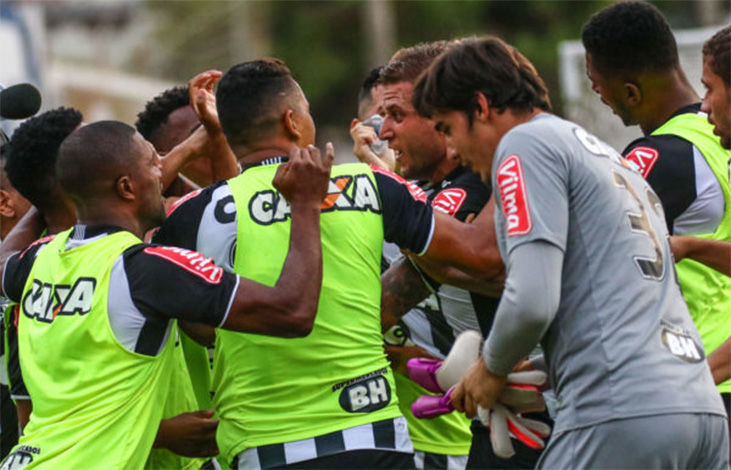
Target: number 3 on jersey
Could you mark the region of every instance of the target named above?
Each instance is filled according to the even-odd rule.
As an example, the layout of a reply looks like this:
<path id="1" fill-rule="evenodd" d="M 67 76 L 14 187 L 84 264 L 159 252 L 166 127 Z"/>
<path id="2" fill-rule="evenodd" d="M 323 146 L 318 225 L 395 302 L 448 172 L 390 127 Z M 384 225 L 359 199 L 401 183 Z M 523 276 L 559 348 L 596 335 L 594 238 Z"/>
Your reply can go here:
<path id="1" fill-rule="evenodd" d="M 658 237 L 653 229 L 647 212 L 639 196 L 629 183 L 626 178 L 613 169 L 612 172 L 614 180 L 616 186 L 627 190 L 627 191 L 637 203 L 639 207 L 639 213 L 628 212 L 627 215 L 629 219 L 631 231 L 644 234 L 649 237 L 653 245 L 655 253 L 655 259 L 641 256 L 634 256 L 635 262 L 643 277 L 659 281 L 663 279 L 664 275 L 664 262 L 662 249 Z M 647 199 L 650 204 L 656 212 L 661 203 L 657 197 L 649 188 L 646 193 Z"/>

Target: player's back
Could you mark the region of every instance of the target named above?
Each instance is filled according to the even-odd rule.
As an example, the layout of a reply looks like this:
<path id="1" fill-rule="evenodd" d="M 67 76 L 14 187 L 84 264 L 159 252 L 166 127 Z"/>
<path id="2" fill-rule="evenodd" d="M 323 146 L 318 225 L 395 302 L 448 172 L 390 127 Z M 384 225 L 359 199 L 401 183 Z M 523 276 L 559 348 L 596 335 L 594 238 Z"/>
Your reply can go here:
<path id="1" fill-rule="evenodd" d="M 560 307 L 552 324 L 542 341 L 559 401 L 556 431 L 564 430 L 624 417 L 663 413 L 688 412 L 724 413 L 714 389 L 699 337 L 690 317 L 676 280 L 673 260 L 667 241 L 668 236 L 660 201 L 640 174 L 630 169 L 615 151 L 577 125 L 550 115 L 541 115 L 512 131 L 511 139 L 526 139 L 534 149 L 529 157 L 546 159 L 566 192 L 568 215 L 564 241 L 551 241 L 565 247 Z M 567 217 L 557 211 L 546 217 Z"/>
<path id="2" fill-rule="evenodd" d="M 323 282 L 313 331 L 305 338 L 288 339 L 218 331 L 213 375 L 214 403 L 221 420 L 216 434 L 223 461 L 238 460 L 243 465 L 268 456 L 261 464 L 276 466 L 354 449 L 375 449 L 408 453 L 414 451 L 394 393 L 393 377 L 383 350 L 380 323 L 380 263 L 384 238 L 419 254 L 426 249 L 433 220 L 432 210 L 425 204 L 426 196 L 419 188 L 391 173 L 359 163 L 333 166 L 329 193 L 323 202 L 320 221 L 323 251 Z M 195 247 L 225 269 L 270 286 L 276 283 L 287 254 L 290 235 L 290 207 L 271 182 L 283 158 L 274 158 L 250 168 L 237 177 L 190 195 L 173 208 L 155 240 L 183 247 Z M 312 448 L 314 436 L 338 445 Z"/>

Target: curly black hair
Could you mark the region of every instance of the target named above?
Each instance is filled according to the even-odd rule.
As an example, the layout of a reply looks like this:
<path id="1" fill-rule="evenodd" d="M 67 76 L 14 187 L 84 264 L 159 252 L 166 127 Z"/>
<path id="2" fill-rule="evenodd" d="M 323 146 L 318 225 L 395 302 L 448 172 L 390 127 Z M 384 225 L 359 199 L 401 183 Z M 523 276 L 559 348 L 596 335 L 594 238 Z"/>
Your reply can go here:
<path id="1" fill-rule="evenodd" d="M 680 67 L 676 42 L 670 26 L 660 11 L 650 3 L 630 1 L 613 5 L 592 16 L 582 29 L 582 42 L 586 50 L 591 56 L 593 65 L 601 72 L 621 76 L 635 76 L 643 71 L 662 72 Z"/>
<path id="2" fill-rule="evenodd" d="M 147 103 L 144 110 L 137 115 L 138 118 L 135 124 L 135 128 L 145 139 L 150 140 L 153 133 L 163 124 L 167 121 L 169 116 L 173 111 L 190 104 L 188 89 L 184 86 L 179 86 L 167 90 L 157 96 Z"/>
<path id="3" fill-rule="evenodd" d="M 81 112 L 72 108 L 62 107 L 42 113 L 29 119 L 20 125 L 7 145 L 7 158 L 5 170 L 10 181 L 20 194 L 41 210 L 55 197 L 52 191 L 57 182 L 55 167 L 59 148 L 64 139 L 74 131 L 82 122 L 83 118 Z"/>

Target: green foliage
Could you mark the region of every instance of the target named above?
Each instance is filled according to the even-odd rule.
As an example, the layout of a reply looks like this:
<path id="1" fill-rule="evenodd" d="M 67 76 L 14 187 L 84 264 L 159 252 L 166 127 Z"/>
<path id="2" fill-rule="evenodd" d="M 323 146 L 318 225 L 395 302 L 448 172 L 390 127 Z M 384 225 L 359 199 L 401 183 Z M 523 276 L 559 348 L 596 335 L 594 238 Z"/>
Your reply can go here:
<path id="1" fill-rule="evenodd" d="M 367 47 L 372 40 L 365 33 L 365 3 L 361 1 L 248 1 L 187 0 L 183 1 L 148 1 L 148 7 L 157 17 L 156 43 L 166 51 L 151 72 L 183 82 L 202 70 L 213 68 L 225 70 L 235 63 L 254 58 L 250 54 L 256 49 L 239 35 L 248 15 L 254 15 L 254 37 L 260 37 L 267 54 L 282 58 L 288 64 L 310 100 L 318 125 L 346 126 L 354 114 L 358 89 L 367 71 L 376 64 L 368 63 Z M 556 1 L 518 0 L 490 1 L 435 0 L 431 1 L 392 1 L 396 44 L 404 47 L 420 42 L 476 35 L 494 34 L 517 46 L 534 64 L 548 85 L 555 110 L 560 113 L 562 109 L 558 87 L 558 43 L 563 40 L 579 39 L 581 27 L 591 15 L 614 2 L 609 0 Z M 699 25 L 694 1 L 654 1 L 676 29 Z M 722 11 L 728 16 L 729 2 L 723 2 Z M 396 51 L 386 51 L 386 57 Z"/>

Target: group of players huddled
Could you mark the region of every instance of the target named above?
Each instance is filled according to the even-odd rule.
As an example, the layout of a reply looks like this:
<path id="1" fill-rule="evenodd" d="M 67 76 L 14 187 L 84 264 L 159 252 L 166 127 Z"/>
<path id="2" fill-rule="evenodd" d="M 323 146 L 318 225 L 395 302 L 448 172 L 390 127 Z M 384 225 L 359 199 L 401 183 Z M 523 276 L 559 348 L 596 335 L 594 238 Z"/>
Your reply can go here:
<path id="1" fill-rule="evenodd" d="M 647 2 L 624 2 L 597 12 L 582 29 L 588 76 L 594 89 L 626 125 L 639 125 L 644 135 L 619 153 L 578 125 L 552 114 L 548 89 L 534 67 L 516 48 L 493 36 L 440 41 L 400 49 L 364 81 L 350 132 L 359 163 L 333 165 L 334 147 L 318 150 L 307 98 L 283 61 L 269 58 L 237 64 L 227 72 L 207 71 L 149 101 L 134 127 L 115 121 L 84 123 L 80 112 L 63 106 L 26 120 L 0 149 L 0 264 L 5 363 L 14 410 L 3 388 L 1 470 L 27 469 L 510 468 L 729 468 L 729 413 L 731 401 L 731 25 L 720 30 L 703 45 L 703 101 L 680 67 L 674 35 L 660 12 Z M 454 347 L 471 329 L 485 340 L 472 348 Z"/>

